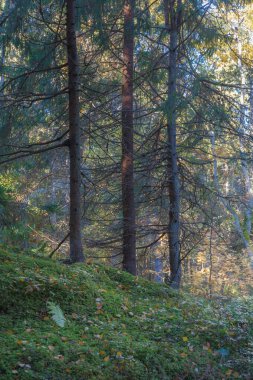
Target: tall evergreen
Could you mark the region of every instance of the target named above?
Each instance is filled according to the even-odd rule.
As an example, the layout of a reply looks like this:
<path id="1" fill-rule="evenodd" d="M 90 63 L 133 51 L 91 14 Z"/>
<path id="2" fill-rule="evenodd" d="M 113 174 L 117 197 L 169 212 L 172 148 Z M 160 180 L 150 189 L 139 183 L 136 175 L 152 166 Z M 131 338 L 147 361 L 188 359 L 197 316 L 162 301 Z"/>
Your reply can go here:
<path id="1" fill-rule="evenodd" d="M 172 287 L 179 288 L 180 284 L 181 276 L 180 245 L 180 190 L 177 145 L 177 109 L 177 80 L 178 62 L 177 62 L 179 43 L 179 32 L 181 24 L 182 4 L 181 0 L 164 0 L 164 11 L 165 25 L 169 40 L 168 82 L 167 115 L 167 173 L 169 204 L 169 223 L 168 228 L 169 250 L 170 273 L 170 277 L 169 281 Z"/>
<path id="2" fill-rule="evenodd" d="M 68 68 L 68 82 L 69 104 L 69 142 L 70 164 L 70 229 L 69 233 L 70 241 L 70 258 L 71 262 L 79 262 L 84 261 L 81 232 L 81 218 L 82 214 L 81 207 L 81 156 L 80 139 L 81 135 L 80 126 L 80 118 L 79 93 L 80 89 L 79 76 L 79 63 L 77 50 L 76 31 L 76 4 L 75 0 L 67 0 L 66 4 L 67 20 L 66 24 L 67 30 L 67 40 Z"/>
<path id="3" fill-rule="evenodd" d="M 124 16 L 123 57 L 123 75 L 122 98 L 122 199 L 123 221 L 123 268 L 127 271 L 135 275 L 137 274 L 136 259 L 136 233 L 135 210 L 134 187 L 134 134 L 133 93 L 134 89 L 133 85 L 134 77 L 134 22 L 135 0 L 126 0 L 124 3 L 123 12 Z"/>

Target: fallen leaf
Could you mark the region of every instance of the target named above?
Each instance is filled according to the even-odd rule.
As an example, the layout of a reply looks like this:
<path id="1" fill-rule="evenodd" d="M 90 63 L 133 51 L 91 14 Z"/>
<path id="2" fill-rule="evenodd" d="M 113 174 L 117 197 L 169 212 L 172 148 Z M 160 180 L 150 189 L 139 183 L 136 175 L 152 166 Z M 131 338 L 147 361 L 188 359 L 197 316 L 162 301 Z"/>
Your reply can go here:
<path id="1" fill-rule="evenodd" d="M 5 334 L 9 335 L 13 335 L 14 333 L 14 331 L 12 330 L 7 330 L 6 329 Z"/>
<path id="2" fill-rule="evenodd" d="M 63 361 L 64 360 L 64 356 L 62 355 L 57 355 L 53 357 L 55 358 L 55 359 Z"/>
<path id="3" fill-rule="evenodd" d="M 102 289 L 98 289 L 99 292 L 106 293 L 107 291 L 108 290 Z"/>
<path id="4" fill-rule="evenodd" d="M 25 345 L 27 342 L 28 341 L 22 340 L 17 340 L 17 344 L 20 345 Z"/>

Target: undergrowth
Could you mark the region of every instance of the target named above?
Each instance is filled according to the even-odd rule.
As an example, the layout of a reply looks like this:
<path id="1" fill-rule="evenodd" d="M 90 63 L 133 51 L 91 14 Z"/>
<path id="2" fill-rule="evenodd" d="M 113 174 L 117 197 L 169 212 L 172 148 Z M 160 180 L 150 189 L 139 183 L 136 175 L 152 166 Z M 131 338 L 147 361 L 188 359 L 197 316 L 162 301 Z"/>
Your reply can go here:
<path id="1" fill-rule="evenodd" d="M 182 292 L 177 293 L 163 285 L 152 283 L 111 268 L 97 265 L 82 265 L 65 266 L 53 261 L 7 252 L 2 249 L 0 253 L 0 268 L 1 272 L 0 287 L 1 294 L 0 305 L 0 379 L 8 380 L 23 379 L 49 380 L 120 379 L 142 380 L 175 379 L 253 379 L 253 336 L 252 319 L 253 303 L 250 298 L 212 301 L 190 295 Z M 60 307 L 66 321 L 63 327 L 58 326 L 53 320 L 47 306 L 49 302 Z"/>

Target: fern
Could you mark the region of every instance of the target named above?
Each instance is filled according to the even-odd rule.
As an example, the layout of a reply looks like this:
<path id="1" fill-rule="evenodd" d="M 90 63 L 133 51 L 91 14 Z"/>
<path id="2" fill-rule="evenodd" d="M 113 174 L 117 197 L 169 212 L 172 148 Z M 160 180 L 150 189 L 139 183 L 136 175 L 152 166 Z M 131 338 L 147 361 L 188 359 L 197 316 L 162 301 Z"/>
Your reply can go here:
<path id="1" fill-rule="evenodd" d="M 56 324 L 60 327 L 64 327 L 66 322 L 66 320 L 64 316 L 63 312 L 58 304 L 56 304 L 53 302 L 48 302 L 47 305 L 48 311 L 51 316 L 51 317 Z"/>

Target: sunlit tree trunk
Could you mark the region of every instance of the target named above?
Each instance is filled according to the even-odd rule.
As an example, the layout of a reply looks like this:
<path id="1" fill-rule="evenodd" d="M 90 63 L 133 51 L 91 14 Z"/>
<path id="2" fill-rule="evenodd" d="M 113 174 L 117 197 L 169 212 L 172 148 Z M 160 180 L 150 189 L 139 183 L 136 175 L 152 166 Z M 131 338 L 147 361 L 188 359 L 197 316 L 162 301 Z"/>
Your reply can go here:
<path id="1" fill-rule="evenodd" d="M 136 264 L 136 238 L 135 215 L 134 182 L 134 169 L 133 156 L 134 152 L 133 143 L 133 81 L 134 37 L 134 16 L 135 0 L 125 0 L 123 12 L 124 12 L 124 31 L 123 54 L 123 75 L 122 98 L 122 197 L 123 219 L 123 269 L 134 275 L 137 273 Z"/>
<path id="2" fill-rule="evenodd" d="M 252 68 L 249 72 L 249 84 L 250 88 L 249 103 L 250 108 L 249 111 L 249 127 L 252 131 L 253 123 L 253 71 Z"/>
<path id="3" fill-rule="evenodd" d="M 161 255 L 160 256 L 159 254 L 155 256 L 154 265 L 155 272 L 155 276 L 154 278 L 155 282 L 162 283 L 163 281 L 163 263 Z"/>
<path id="4" fill-rule="evenodd" d="M 252 220 L 253 200 L 252 183 L 251 185 L 250 170 L 248 164 L 247 158 L 247 154 L 245 152 L 245 138 L 247 138 L 246 115 L 246 104 L 245 97 L 246 77 L 245 68 L 243 67 L 242 54 L 242 43 L 240 39 L 239 32 L 239 26 L 238 29 L 237 41 L 238 55 L 238 66 L 240 74 L 241 89 L 240 92 L 240 125 L 238 133 L 239 133 L 240 147 L 241 166 L 244 185 L 244 192 L 245 214 L 245 225 L 247 234 L 247 238 L 249 241 L 252 229 Z"/>
<path id="5" fill-rule="evenodd" d="M 67 0 L 67 44 L 68 66 L 69 105 L 69 142 L 70 164 L 70 235 L 70 258 L 71 262 L 80 262 L 84 261 L 84 256 L 82 247 L 81 232 L 81 164 L 80 141 L 79 88 L 79 68 L 75 26 L 75 16 L 76 0 Z"/>
<path id="6" fill-rule="evenodd" d="M 165 24 L 169 38 L 169 53 L 168 76 L 167 118 L 167 157 L 168 161 L 167 168 L 167 173 L 169 200 L 169 216 L 168 235 L 169 241 L 170 283 L 173 288 L 179 288 L 180 284 L 181 276 L 180 247 L 179 237 L 180 231 L 180 190 L 176 134 L 177 133 L 176 120 L 176 102 L 177 90 L 176 86 L 177 76 L 177 64 L 178 40 L 181 10 L 181 0 L 164 0 L 164 6 Z"/>

